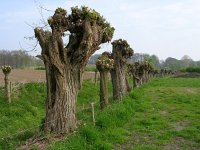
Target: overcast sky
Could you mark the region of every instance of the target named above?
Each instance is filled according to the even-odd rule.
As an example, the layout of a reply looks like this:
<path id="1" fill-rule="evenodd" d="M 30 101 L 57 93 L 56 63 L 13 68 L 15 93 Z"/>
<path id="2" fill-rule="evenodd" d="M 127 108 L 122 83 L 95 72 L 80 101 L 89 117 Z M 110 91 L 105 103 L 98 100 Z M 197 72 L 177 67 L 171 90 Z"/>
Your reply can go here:
<path id="1" fill-rule="evenodd" d="M 47 9 L 52 11 L 43 10 L 42 14 L 46 18 L 54 13 L 52 12 L 58 7 L 64 7 L 70 14 L 70 7 L 84 5 L 94 9 L 104 16 L 116 29 L 113 40 L 121 38 L 127 40 L 136 53 L 142 53 L 155 54 L 161 59 L 165 59 L 170 56 L 179 59 L 184 55 L 189 55 L 194 60 L 200 60 L 200 0 L 53 0 L 36 0 L 38 1 L 30 0 L 3 0 L 0 5 L 0 49 L 15 50 L 20 49 L 20 45 L 24 48 L 29 48 L 30 41 L 24 40 L 25 36 L 34 36 L 33 29 L 28 24 L 34 26 L 39 25 L 41 17 L 40 9 L 38 9 L 38 5 L 40 5 Z M 111 47 L 110 44 L 104 44 L 101 49 L 96 53 L 100 53 L 106 50 L 111 51 Z M 31 54 L 35 54 L 40 52 L 39 47 L 37 52 Z"/>

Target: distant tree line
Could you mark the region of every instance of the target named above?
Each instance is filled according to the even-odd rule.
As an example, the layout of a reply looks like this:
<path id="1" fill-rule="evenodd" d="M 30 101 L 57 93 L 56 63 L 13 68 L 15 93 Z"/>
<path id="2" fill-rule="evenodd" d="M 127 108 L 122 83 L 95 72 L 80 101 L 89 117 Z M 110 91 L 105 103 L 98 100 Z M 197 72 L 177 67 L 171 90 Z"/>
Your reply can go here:
<path id="1" fill-rule="evenodd" d="M 200 67 L 200 61 L 196 61 L 192 60 L 189 56 L 185 55 L 179 60 L 175 58 L 169 57 L 165 60 L 166 61 L 161 62 L 161 66 L 167 68 L 171 69 L 172 70 L 180 70 L 190 67 Z"/>
<path id="2" fill-rule="evenodd" d="M 164 68 L 174 70 L 182 70 L 189 67 L 200 67 L 200 61 L 196 61 L 192 60 L 189 56 L 185 55 L 179 60 L 175 58 L 169 57 L 165 60 L 164 61 L 159 59 L 159 57 L 155 55 L 144 54 L 140 53 L 136 53 L 127 61 L 130 63 L 139 62 L 143 62 L 145 61 L 151 64 L 155 69 L 159 69 Z M 40 66 L 43 70 L 44 65 L 41 59 L 38 58 L 34 56 L 29 55 L 26 51 L 18 50 L 9 51 L 7 50 L 0 50 L 0 66 L 6 65 L 10 65 L 13 68 L 40 68 Z M 100 57 L 101 54 L 95 54 L 91 56 L 88 63 L 90 65 L 95 65 L 97 58 Z"/>
<path id="3" fill-rule="evenodd" d="M 143 54 L 139 53 L 135 53 L 128 61 L 130 63 L 141 62 L 145 62 L 145 61 L 151 64 L 155 69 L 159 69 L 164 68 L 169 69 L 174 71 L 177 70 L 181 70 L 190 67 L 200 67 L 200 61 L 196 61 L 192 60 L 189 56 L 185 55 L 179 60 L 175 58 L 169 57 L 165 60 L 164 61 L 159 59 L 159 57 L 155 55 Z M 89 62 L 87 63 L 91 65 L 95 64 L 95 63 L 97 59 L 100 55 L 101 54 L 95 54 L 91 56 Z"/>
<path id="4" fill-rule="evenodd" d="M 19 50 L 7 51 L 9 50 L 0 50 L 0 66 L 6 65 L 10 65 L 13 68 L 36 68 L 40 66 L 44 66 L 42 61 L 40 59 L 30 55 L 25 51 Z"/>

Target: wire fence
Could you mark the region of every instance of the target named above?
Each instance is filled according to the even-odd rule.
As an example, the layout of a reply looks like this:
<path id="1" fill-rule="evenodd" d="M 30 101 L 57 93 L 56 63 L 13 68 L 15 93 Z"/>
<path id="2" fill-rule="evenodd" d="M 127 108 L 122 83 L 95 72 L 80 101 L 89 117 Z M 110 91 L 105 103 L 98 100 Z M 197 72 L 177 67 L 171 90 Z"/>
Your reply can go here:
<path id="1" fill-rule="evenodd" d="M 3 137 L 0 137 L 0 140 L 7 140 L 5 141 L 12 140 L 13 138 L 17 138 L 16 137 L 26 133 L 27 132 L 36 132 L 36 133 L 41 131 L 41 127 L 46 125 L 48 124 L 52 124 L 56 122 L 59 118 L 56 118 L 56 119 L 46 122 L 40 124 L 36 126 L 30 128 L 24 129 L 15 133 L 9 134 L 8 132 L 8 135 Z M 77 114 L 79 113 L 84 114 L 85 111 L 85 114 L 87 110 L 88 111 L 90 110 L 91 115 L 86 115 L 84 115 L 88 117 L 89 116 L 89 119 L 90 117 L 93 123 L 94 126 L 95 124 L 95 106 L 97 103 L 98 102 L 93 102 L 89 104 L 91 105 L 86 107 L 83 105 L 81 109 L 80 109 L 75 113 Z"/>
<path id="2" fill-rule="evenodd" d="M 24 129 L 19 131 L 18 132 L 9 134 L 9 133 L 5 136 L 4 137 L 0 137 L 0 140 L 7 140 L 11 139 L 10 140 L 16 137 L 26 133 L 27 132 L 36 132 L 36 133 L 41 131 L 41 127 L 45 125 L 46 124 L 51 124 L 57 121 L 60 118 L 57 118 L 48 122 L 42 123 L 36 126 L 29 128 Z M 92 103 L 85 105 L 84 103 L 83 105 L 78 107 L 79 110 L 75 112 L 77 113 L 75 114 L 80 114 L 78 113 L 84 114 L 84 113 L 86 114 L 89 109 L 89 113 L 91 113 L 91 115 L 85 115 L 85 120 L 90 118 L 93 124 L 95 126 L 96 119 L 95 116 L 95 106 L 98 106 L 96 105 L 100 103 L 98 103 L 95 101 L 91 102 Z M 22 85 L 25 83 L 21 83 L 15 82 L 17 83 L 11 83 L 10 81 L 10 88 L 12 95 L 18 95 L 19 90 L 21 86 Z M 122 94 L 120 94 L 120 102 L 122 99 Z M 92 82 L 95 83 L 94 79 L 93 78 Z M 78 121 L 82 121 L 84 119 L 81 119 Z M 44 89 L 45 91 L 45 86 Z M 89 118 L 87 118 L 88 116 Z"/>
<path id="3" fill-rule="evenodd" d="M 30 141 L 36 142 L 34 138 L 36 136 L 40 136 L 44 138 L 43 131 L 41 130 L 42 128 L 43 127 L 48 124 L 53 124 L 60 118 L 57 118 L 48 122 L 41 123 L 32 127 L 23 129 L 19 129 L 14 131 L 8 131 L 15 126 L 9 126 L 5 128 L 0 137 L 0 149 L 12 149 L 14 145 L 14 147 L 22 145 L 25 146 L 30 146 Z M 95 124 L 95 105 L 98 103 L 93 101 L 92 103 L 84 104 L 81 106 L 77 106 L 77 108 L 76 115 L 80 114 L 84 117 L 76 117 L 80 119 L 78 119 L 78 126 L 81 121 L 81 125 L 89 122 L 93 123 L 94 126 Z M 23 88 L 24 83 L 18 83 L 20 82 L 12 83 L 10 81 L 10 85 L 9 85 L 11 93 L 12 98 L 18 98 L 18 96 L 20 93 L 21 88 Z M 4 88 L 5 87 L 1 87 L 3 90 L 0 90 L 2 93 L 0 94 L 4 94 Z M 76 131 L 69 134 L 68 135 L 68 136 L 77 132 L 77 129 Z M 44 92 L 46 92 L 46 88 L 44 83 Z M 91 79 L 92 83 L 94 83 L 94 79 Z"/>
<path id="4" fill-rule="evenodd" d="M 0 137 L 0 146 L 2 142 L 5 143 L 9 143 L 19 138 L 19 143 L 26 141 L 33 137 L 34 135 L 42 133 L 41 127 L 46 125 L 48 124 L 52 124 L 56 122 L 59 118 L 55 118 L 57 119 L 51 120 L 52 121 L 42 123 L 33 127 L 27 128 L 19 131 L 19 130 L 14 133 L 7 133 L 5 130 L 5 134 L 3 134 L 7 136 Z M 96 124 L 96 118 L 95 109 L 99 109 L 100 108 L 100 104 L 96 101 L 92 101 L 92 102 L 87 104 L 87 105 L 84 104 L 81 106 L 76 107 L 79 109 L 76 111 L 77 117 L 79 113 L 80 114 L 84 117 L 77 120 L 84 124 L 85 123 L 89 121 L 91 123 L 95 126 Z M 12 95 L 18 95 L 21 87 L 24 83 L 11 83 L 10 81 L 10 88 Z M 19 137 L 22 137 L 25 136 L 21 142 Z M 90 80 L 95 84 L 96 84 L 94 79 Z M 121 95 L 120 100 L 122 100 L 122 96 Z M 45 90 L 46 90 L 45 86 L 44 89 Z M 29 136 L 26 136 L 27 135 Z"/>

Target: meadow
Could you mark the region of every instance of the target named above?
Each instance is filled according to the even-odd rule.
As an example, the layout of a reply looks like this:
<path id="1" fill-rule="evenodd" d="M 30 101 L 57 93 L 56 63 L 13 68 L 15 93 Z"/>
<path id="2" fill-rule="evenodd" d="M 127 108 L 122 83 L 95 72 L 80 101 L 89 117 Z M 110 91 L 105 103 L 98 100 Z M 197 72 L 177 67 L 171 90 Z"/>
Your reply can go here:
<path id="1" fill-rule="evenodd" d="M 110 149 L 119 150 L 160 150 L 164 149 L 168 150 L 173 149 L 200 149 L 200 108 L 200 78 L 180 78 L 167 77 L 154 79 L 129 93 L 123 97 L 121 101 L 112 101 L 109 106 L 102 111 L 99 108 L 99 82 L 95 85 L 92 80 L 84 80 L 83 87 L 78 96 L 77 107 L 78 126 L 77 130 L 68 136 L 60 139 L 53 138 L 47 135 L 44 135 L 43 140 L 43 145 L 46 149 L 51 150 L 112 150 Z M 28 139 L 36 135 L 42 135 L 42 132 L 39 132 L 45 115 L 45 106 L 46 88 L 43 83 L 27 83 L 21 85 L 12 97 L 12 103 L 8 104 L 3 96 L 3 88 L 0 89 L 0 149 L 14 149 L 19 146 L 25 144 Z M 95 102 L 95 127 L 93 123 L 90 104 L 91 102 Z M 30 149 L 42 149 L 33 144 Z M 109 89 L 109 93 L 111 93 L 112 89 L 110 84 Z"/>

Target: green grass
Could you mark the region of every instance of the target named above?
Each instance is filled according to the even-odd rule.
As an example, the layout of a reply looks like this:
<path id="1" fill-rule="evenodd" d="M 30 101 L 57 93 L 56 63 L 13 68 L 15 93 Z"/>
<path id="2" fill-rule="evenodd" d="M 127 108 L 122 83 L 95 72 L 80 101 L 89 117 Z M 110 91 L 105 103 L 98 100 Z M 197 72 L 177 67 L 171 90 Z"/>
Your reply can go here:
<path id="1" fill-rule="evenodd" d="M 50 141 L 50 145 L 49 150 L 109 150 L 114 149 L 141 150 L 153 150 L 172 149 L 176 148 L 183 149 L 196 149 L 200 148 L 200 112 L 199 108 L 200 104 L 200 78 L 160 78 L 153 80 L 123 97 L 123 100 L 118 102 L 113 102 L 106 108 L 102 111 L 99 110 L 99 84 L 95 85 L 89 80 L 84 81 L 83 88 L 78 95 L 77 110 L 78 123 L 79 127 L 76 132 L 73 133 L 60 141 Z M 6 103 L 1 94 L 0 95 L 0 112 L 1 116 L 0 129 L 0 137 L 3 137 L 9 134 L 16 133 L 20 129 L 24 129 L 32 127 L 38 127 L 44 115 L 44 101 L 45 97 L 43 84 L 25 84 L 21 89 L 21 93 L 18 97 L 19 100 L 16 100 L 10 105 Z M 7 140 L 11 149 L 18 144 L 22 144 L 24 140 L 32 136 L 35 130 L 31 132 L 27 132 L 18 140 Z M 93 125 L 90 105 L 90 102 L 96 102 L 95 107 L 95 112 L 96 126 Z M 111 94 L 111 86 L 109 83 L 109 90 Z M 82 110 L 83 106 L 88 109 Z M 5 139 L 3 144 L 5 147 Z"/>
<path id="2" fill-rule="evenodd" d="M 90 71 L 95 72 L 96 68 L 96 65 L 87 65 L 85 69 L 85 71 Z"/>
<path id="3" fill-rule="evenodd" d="M 12 102 L 13 103 L 9 104 L 4 97 L 3 89 L 4 88 L 0 87 L 0 149 L 14 149 L 18 145 L 23 144 L 28 138 L 32 137 L 35 133 L 39 132 L 40 126 L 45 115 L 45 108 L 46 90 L 46 86 L 42 83 L 29 83 L 27 84 L 21 84 L 18 89 L 14 90 L 14 94 L 12 96 Z M 95 102 L 95 101 L 99 100 L 99 84 L 94 85 L 90 80 L 85 80 L 83 84 L 83 89 L 79 92 L 77 104 L 77 112 L 84 107 L 89 107 L 91 102 Z M 93 87 L 93 91 L 91 91 L 91 87 Z"/>
<path id="4" fill-rule="evenodd" d="M 52 142 L 52 146 L 48 150 L 64 149 L 83 150 L 108 150 L 120 148 L 134 150 L 149 150 L 177 148 L 183 149 L 200 148 L 200 112 L 198 108 L 200 103 L 199 96 L 200 98 L 200 79 L 180 78 L 164 78 L 162 79 L 156 79 L 133 91 L 131 93 L 124 97 L 122 101 L 116 103 L 114 102 L 103 111 L 99 111 L 96 107 L 96 127 L 93 126 L 91 116 L 91 112 L 89 111 L 82 112 L 78 115 L 81 120 L 81 127 L 74 134 L 59 142 Z"/>
<path id="5" fill-rule="evenodd" d="M 3 96 L 3 90 L 1 87 L 0 92 L 1 92 L 0 97 L 0 149 L 12 149 L 17 145 L 23 143 L 26 139 L 31 137 L 32 136 L 38 131 L 41 120 L 44 116 L 44 108 L 45 90 L 44 84 L 29 83 L 27 84 L 21 85 L 19 89 L 18 90 L 19 94 L 12 96 L 12 103 L 10 104 L 7 102 Z M 18 133 L 20 134 L 15 134 Z"/>

